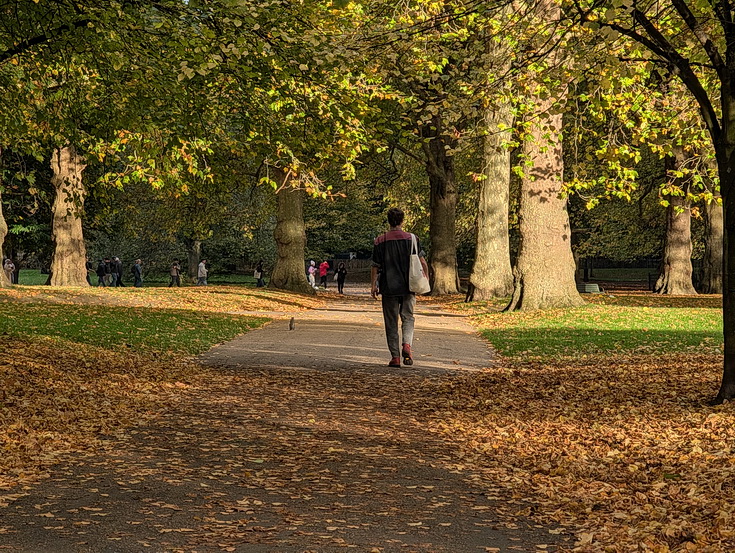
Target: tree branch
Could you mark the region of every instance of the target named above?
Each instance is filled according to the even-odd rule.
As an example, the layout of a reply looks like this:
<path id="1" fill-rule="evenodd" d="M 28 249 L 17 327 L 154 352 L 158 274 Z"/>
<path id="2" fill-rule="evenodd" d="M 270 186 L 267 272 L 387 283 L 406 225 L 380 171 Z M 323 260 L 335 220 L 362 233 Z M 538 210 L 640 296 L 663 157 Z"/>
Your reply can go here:
<path id="1" fill-rule="evenodd" d="M 79 28 L 85 27 L 92 21 L 89 19 L 82 19 L 72 23 L 62 25 L 50 32 L 41 34 L 31 38 L 22 41 L 13 47 L 6 50 L 0 53 L 0 64 L 1 64 L 16 56 L 25 52 L 35 46 L 47 43 L 57 36 L 65 32 L 75 30 Z"/>
<path id="2" fill-rule="evenodd" d="M 425 164 L 426 160 L 423 159 L 416 155 L 412 152 L 406 148 L 397 143 L 393 144 L 393 148 L 410 157 L 421 164 Z"/>
<path id="3" fill-rule="evenodd" d="M 699 41 L 721 79 L 723 76 L 723 72 L 725 68 L 723 59 L 718 49 L 708 34 L 699 23 L 694 15 L 686 4 L 684 0 L 671 0 L 676 10 Z"/>
<path id="4" fill-rule="evenodd" d="M 615 23 L 601 23 L 601 25 L 607 26 L 645 46 L 658 56 L 667 61 L 673 66 L 674 71 L 697 100 L 705 123 L 713 138 L 717 141 L 722 133 L 717 113 L 707 92 L 692 68 L 691 62 L 680 54 L 666 38 L 651 22 L 644 13 L 634 8 L 632 14 L 633 20 L 641 25 L 648 36 L 642 34 L 634 30 Z"/>

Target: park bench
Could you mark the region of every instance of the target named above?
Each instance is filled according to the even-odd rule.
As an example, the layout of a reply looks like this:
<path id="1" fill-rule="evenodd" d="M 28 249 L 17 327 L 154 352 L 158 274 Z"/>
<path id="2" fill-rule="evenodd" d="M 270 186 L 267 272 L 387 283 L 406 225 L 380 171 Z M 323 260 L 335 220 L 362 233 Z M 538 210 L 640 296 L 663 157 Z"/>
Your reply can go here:
<path id="1" fill-rule="evenodd" d="M 576 286 L 579 293 L 604 293 L 604 289 L 600 288 L 599 284 L 593 283 L 578 283 Z"/>

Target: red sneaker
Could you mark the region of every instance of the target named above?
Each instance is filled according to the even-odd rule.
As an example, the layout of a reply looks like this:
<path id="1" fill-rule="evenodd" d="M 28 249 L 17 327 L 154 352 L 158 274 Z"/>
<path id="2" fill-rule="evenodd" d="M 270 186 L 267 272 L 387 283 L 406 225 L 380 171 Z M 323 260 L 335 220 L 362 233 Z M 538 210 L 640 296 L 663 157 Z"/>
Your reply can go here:
<path id="1" fill-rule="evenodd" d="M 412 365 L 413 361 L 411 352 L 411 348 L 410 344 L 403 344 L 402 352 L 403 360 L 403 364 L 406 365 Z"/>
<path id="2" fill-rule="evenodd" d="M 389 363 L 388 364 L 389 367 L 399 367 L 401 366 L 399 357 L 392 357 Z"/>

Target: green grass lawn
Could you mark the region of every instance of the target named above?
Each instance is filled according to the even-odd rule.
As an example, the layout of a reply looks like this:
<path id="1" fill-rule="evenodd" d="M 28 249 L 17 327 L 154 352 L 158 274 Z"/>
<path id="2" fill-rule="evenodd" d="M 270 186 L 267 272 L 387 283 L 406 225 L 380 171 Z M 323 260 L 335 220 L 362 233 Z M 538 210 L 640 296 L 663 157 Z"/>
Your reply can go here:
<path id="1" fill-rule="evenodd" d="M 46 336 L 62 338 L 69 341 L 111 348 L 129 348 L 136 351 L 161 353 L 196 354 L 206 351 L 213 345 L 230 339 L 262 324 L 268 319 L 255 317 L 170 309 L 157 309 L 104 305 L 85 305 L 0 301 L 0 332 L 22 337 L 33 336 Z"/>
<path id="2" fill-rule="evenodd" d="M 21 269 L 19 273 L 19 280 L 18 284 L 23 285 L 43 285 L 47 282 L 48 278 L 48 274 L 41 274 L 40 270 L 34 269 Z"/>
<path id="3" fill-rule="evenodd" d="M 722 346 L 722 314 L 720 309 L 708 307 L 657 307 L 590 304 L 579 308 L 529 313 L 497 313 L 482 315 L 477 318 L 482 334 L 502 355 L 516 359 L 535 358 L 579 357 L 585 355 L 610 354 L 656 354 L 685 352 L 720 353 Z"/>

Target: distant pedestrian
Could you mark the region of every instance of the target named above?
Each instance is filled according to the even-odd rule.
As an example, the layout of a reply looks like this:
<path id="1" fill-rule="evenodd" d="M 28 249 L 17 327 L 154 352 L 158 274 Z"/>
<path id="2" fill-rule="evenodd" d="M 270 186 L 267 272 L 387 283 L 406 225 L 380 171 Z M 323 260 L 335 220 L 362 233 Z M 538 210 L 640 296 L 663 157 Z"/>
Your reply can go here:
<path id="1" fill-rule="evenodd" d="M 5 258 L 3 265 L 3 269 L 5 273 L 6 277 L 10 284 L 15 284 L 15 266 L 13 262 L 10 258 Z"/>
<path id="2" fill-rule="evenodd" d="M 115 284 L 118 287 L 125 287 L 123 280 L 123 274 L 124 272 L 123 265 L 119 257 L 114 257 L 114 267 L 116 275 Z"/>
<path id="3" fill-rule="evenodd" d="M 320 264 L 319 269 L 320 281 L 320 285 L 327 289 L 327 277 L 330 267 L 329 263 L 325 260 Z"/>
<path id="4" fill-rule="evenodd" d="M 308 281 L 312 288 L 317 288 L 315 278 L 316 272 L 317 270 L 316 265 L 314 260 L 311 260 L 308 269 L 307 268 Z"/>
<path id="5" fill-rule="evenodd" d="M 86 261 L 85 266 L 87 272 L 86 276 L 86 280 L 91 287 L 92 285 L 91 279 L 89 273 L 94 270 L 94 265 L 91 260 L 87 257 Z"/>
<path id="6" fill-rule="evenodd" d="M 97 286 L 106 287 L 105 279 L 106 269 L 105 262 L 101 259 L 100 259 L 97 266 L 96 273 L 98 280 Z"/>
<path id="7" fill-rule="evenodd" d="M 143 283 L 142 264 L 141 259 L 136 259 L 132 269 L 133 274 L 134 278 L 134 287 L 142 287 Z"/>
<path id="8" fill-rule="evenodd" d="M 207 259 L 202 259 L 198 266 L 197 275 L 197 285 L 207 285 L 207 279 L 208 271 L 206 265 Z"/>
<path id="9" fill-rule="evenodd" d="M 338 289 L 338 294 L 344 294 L 344 285 L 347 273 L 346 267 L 344 262 L 340 262 L 336 271 L 336 277 Z"/>
<path id="10" fill-rule="evenodd" d="M 256 287 L 264 287 L 265 285 L 264 275 L 263 262 L 264 261 L 260 260 L 257 265 L 254 272 L 254 277 L 256 280 Z"/>
<path id="11" fill-rule="evenodd" d="M 414 331 L 414 308 L 416 300 L 415 295 L 409 288 L 409 278 L 410 258 L 413 247 L 414 236 L 401 228 L 404 218 L 403 210 L 392 208 L 386 213 L 391 230 L 375 239 L 372 257 L 373 263 L 371 271 L 371 297 L 376 298 L 379 293 L 382 297 L 382 307 L 387 341 L 391 356 L 388 366 L 401 367 L 401 354 L 404 365 L 413 365 L 412 346 Z M 416 244 L 424 274 L 428 276 L 428 269 L 417 239 Z M 401 322 L 401 333 L 399 334 L 399 317 Z"/>
<path id="12" fill-rule="evenodd" d="M 112 274 L 112 267 L 111 263 L 112 263 L 110 258 L 104 258 L 104 278 L 105 286 L 109 287 L 113 285 Z"/>
<path id="13" fill-rule="evenodd" d="M 170 267 L 170 280 L 169 287 L 175 286 L 180 287 L 181 285 L 180 274 L 181 276 L 181 267 L 178 259 L 174 259 Z"/>
<path id="14" fill-rule="evenodd" d="M 112 256 L 109 262 L 110 272 L 110 287 L 118 287 L 118 274 L 116 262 L 117 257 Z"/>

